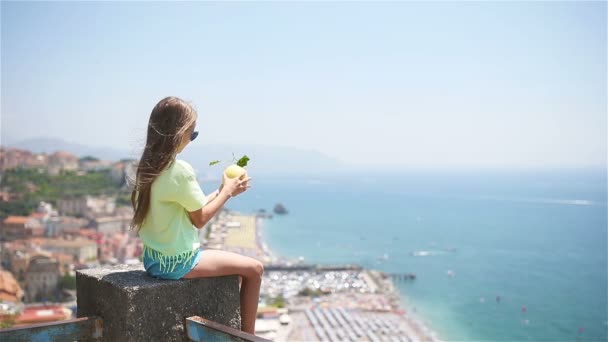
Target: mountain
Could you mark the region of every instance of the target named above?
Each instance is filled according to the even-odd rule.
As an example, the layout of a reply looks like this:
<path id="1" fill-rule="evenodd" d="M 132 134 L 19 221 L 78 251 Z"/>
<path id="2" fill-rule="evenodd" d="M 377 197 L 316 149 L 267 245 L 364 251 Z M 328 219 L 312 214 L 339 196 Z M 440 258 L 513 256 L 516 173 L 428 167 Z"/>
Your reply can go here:
<path id="1" fill-rule="evenodd" d="M 261 145 L 234 145 L 224 144 L 204 145 L 199 142 L 194 142 L 185 149 L 178 157 L 187 161 L 196 169 L 200 176 L 215 178 L 221 176 L 221 170 L 232 162 L 233 154 L 237 160 L 245 153 L 250 159 L 247 168 L 250 174 L 277 174 L 286 176 L 290 174 L 306 175 L 321 174 L 329 172 L 338 172 L 346 167 L 345 163 L 317 151 L 290 147 Z M 106 160 L 135 159 L 140 157 L 141 149 L 127 146 L 123 149 L 99 146 L 90 146 L 54 138 L 35 138 L 5 144 L 7 147 L 22 148 L 37 153 L 52 153 L 59 150 L 72 153 L 80 157 L 91 156 Z M 209 166 L 209 162 L 215 160 L 226 161 L 220 165 Z"/>

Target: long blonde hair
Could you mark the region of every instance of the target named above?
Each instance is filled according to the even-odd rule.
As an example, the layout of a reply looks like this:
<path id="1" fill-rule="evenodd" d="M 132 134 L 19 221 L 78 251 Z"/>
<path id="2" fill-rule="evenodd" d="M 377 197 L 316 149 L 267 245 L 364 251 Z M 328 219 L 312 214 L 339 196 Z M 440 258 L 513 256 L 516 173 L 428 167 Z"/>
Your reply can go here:
<path id="1" fill-rule="evenodd" d="M 132 192 L 131 199 L 134 210 L 134 215 L 130 225 L 131 229 L 140 229 L 146 217 L 150 207 L 151 189 L 152 183 L 175 158 L 187 132 L 194 125 L 197 115 L 193 107 L 185 101 L 176 97 L 166 97 L 158 102 L 152 111 L 149 120 L 145 148 L 137 166 L 134 188 Z"/>

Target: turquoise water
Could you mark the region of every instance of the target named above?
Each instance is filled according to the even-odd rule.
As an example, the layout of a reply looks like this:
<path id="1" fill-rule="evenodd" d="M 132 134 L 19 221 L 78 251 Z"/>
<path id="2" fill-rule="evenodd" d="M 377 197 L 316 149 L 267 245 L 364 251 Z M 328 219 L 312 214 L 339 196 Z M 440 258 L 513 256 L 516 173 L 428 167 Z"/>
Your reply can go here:
<path id="1" fill-rule="evenodd" d="M 405 308 L 416 315 L 446 340 L 606 341 L 608 328 L 607 305 L 607 213 L 605 172 L 487 172 L 375 174 L 367 173 L 318 177 L 294 177 L 288 180 L 258 176 L 251 190 L 229 203 L 228 208 L 250 213 L 260 208 L 271 210 L 275 203 L 282 202 L 290 212 L 285 217 L 276 216 L 266 222 L 264 234 L 270 248 L 280 255 L 293 258 L 303 256 L 308 263 L 354 263 L 388 272 L 414 272 L 418 278 L 412 282 L 396 282 L 403 295 Z"/>

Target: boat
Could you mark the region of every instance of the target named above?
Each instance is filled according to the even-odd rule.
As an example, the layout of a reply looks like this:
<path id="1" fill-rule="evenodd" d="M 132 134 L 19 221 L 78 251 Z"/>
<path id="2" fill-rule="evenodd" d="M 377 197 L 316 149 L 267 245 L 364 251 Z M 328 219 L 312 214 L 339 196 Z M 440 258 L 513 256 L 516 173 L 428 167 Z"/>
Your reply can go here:
<path id="1" fill-rule="evenodd" d="M 275 214 L 283 215 L 288 213 L 287 209 L 280 203 L 277 203 L 274 207 L 273 211 L 274 211 Z"/>
<path id="2" fill-rule="evenodd" d="M 268 213 L 265 209 L 259 209 L 256 214 L 257 217 L 264 218 L 272 218 L 272 214 Z"/>
<path id="3" fill-rule="evenodd" d="M 429 251 L 415 251 L 410 254 L 413 256 L 427 256 L 431 255 L 431 252 Z"/>
<path id="4" fill-rule="evenodd" d="M 378 257 L 377 259 L 380 260 L 387 260 L 389 259 L 389 255 L 386 253 L 384 253 L 383 256 Z"/>

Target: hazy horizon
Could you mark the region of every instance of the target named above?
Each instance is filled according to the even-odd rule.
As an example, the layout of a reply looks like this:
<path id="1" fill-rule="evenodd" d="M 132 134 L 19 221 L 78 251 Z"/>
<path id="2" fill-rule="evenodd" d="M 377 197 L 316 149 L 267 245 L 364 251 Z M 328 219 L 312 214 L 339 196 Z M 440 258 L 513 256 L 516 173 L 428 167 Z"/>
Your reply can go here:
<path id="1" fill-rule="evenodd" d="M 314 176 L 357 175 L 367 176 L 425 172 L 426 173 L 462 172 L 472 174 L 489 172 L 494 174 L 520 172 L 578 172 L 605 173 L 607 166 L 563 166 L 559 167 L 543 166 L 538 167 L 522 166 L 500 167 L 469 167 L 461 166 L 443 167 L 407 166 L 407 165 L 388 167 L 381 165 L 356 165 L 343 162 L 313 150 L 305 150 L 287 147 L 279 147 L 267 145 L 240 145 L 219 144 L 210 146 L 190 145 L 177 157 L 187 161 L 193 165 L 201 176 L 219 177 L 219 171 L 222 167 L 208 166 L 208 160 L 216 159 L 215 156 L 230 156 L 230 151 L 240 151 L 249 148 L 255 152 L 247 154 L 252 158 L 248 166 L 250 173 L 268 175 L 289 177 L 294 175 L 307 176 Z M 140 149 L 130 150 L 97 145 L 84 145 L 52 138 L 36 138 L 29 140 L 14 141 L 0 144 L 1 147 L 22 148 L 38 153 L 52 153 L 56 151 L 65 151 L 73 153 L 80 157 L 91 156 L 104 160 L 137 159 L 140 155 Z M 307 163 L 312 160 L 314 167 L 297 170 L 303 165 L 292 165 L 296 163 Z M 301 159 L 301 153 L 308 153 L 314 158 Z M 272 163 L 273 159 L 282 161 L 278 167 Z M 255 151 L 262 153 L 261 161 Z M 48 145 L 49 142 L 59 142 L 55 145 Z"/>
<path id="2" fill-rule="evenodd" d="M 88 146 L 134 151 L 141 147 L 150 110 L 163 97 L 174 94 L 192 102 L 198 110 L 200 136 L 191 146 L 210 149 L 217 145 L 266 146 L 317 152 L 346 165 L 362 169 L 384 168 L 452 169 L 607 168 L 606 2 L 524 2 L 512 3 L 480 2 L 423 3 L 403 2 L 381 3 L 207 3 L 43 3 L 1 2 L 1 97 L 0 144 L 38 138 L 55 138 Z"/>

